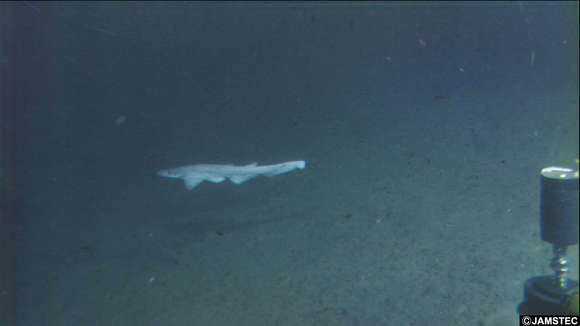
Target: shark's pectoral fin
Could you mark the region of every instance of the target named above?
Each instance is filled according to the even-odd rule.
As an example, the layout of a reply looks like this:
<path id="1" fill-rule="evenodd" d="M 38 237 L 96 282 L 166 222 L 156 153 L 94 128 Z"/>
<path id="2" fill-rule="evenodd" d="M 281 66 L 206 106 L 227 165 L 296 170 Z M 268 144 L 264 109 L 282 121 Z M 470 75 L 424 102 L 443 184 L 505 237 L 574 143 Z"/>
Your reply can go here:
<path id="1" fill-rule="evenodd" d="M 203 181 L 204 181 L 204 179 L 199 177 L 185 177 L 184 179 L 185 185 L 188 190 L 190 190 L 194 189 L 197 185 Z"/>
<path id="2" fill-rule="evenodd" d="M 240 184 L 256 176 L 254 175 L 233 175 L 235 176 L 230 176 L 229 178 L 232 182 L 236 184 Z"/>

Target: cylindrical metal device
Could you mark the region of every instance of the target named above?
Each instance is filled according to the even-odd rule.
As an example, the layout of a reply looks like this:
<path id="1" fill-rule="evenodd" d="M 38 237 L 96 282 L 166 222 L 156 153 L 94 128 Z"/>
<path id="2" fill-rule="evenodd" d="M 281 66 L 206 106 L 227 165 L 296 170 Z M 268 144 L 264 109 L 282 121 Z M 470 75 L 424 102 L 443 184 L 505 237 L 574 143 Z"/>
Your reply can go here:
<path id="1" fill-rule="evenodd" d="M 541 170 L 541 200 L 540 209 L 541 219 L 540 223 L 542 240 L 557 246 L 568 246 L 577 244 L 579 237 L 579 195 L 578 170 L 568 168 L 551 166 Z"/>

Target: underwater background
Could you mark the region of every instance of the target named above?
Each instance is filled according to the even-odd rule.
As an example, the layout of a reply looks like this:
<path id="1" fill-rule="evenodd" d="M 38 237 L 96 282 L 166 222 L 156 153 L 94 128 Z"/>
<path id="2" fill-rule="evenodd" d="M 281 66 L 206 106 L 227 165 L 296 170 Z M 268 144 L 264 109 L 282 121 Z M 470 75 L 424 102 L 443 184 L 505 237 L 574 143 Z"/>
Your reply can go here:
<path id="1" fill-rule="evenodd" d="M 4 2 L 0 4 L 2 37 L 0 68 L 9 82 L 2 86 L 9 105 L 3 108 L 6 170 L 2 176 L 9 189 L 12 217 L 2 240 L 12 251 L 10 281 L 0 293 L 15 325 L 483 325 L 498 315 L 515 316 L 526 278 L 550 273 L 551 246 L 539 238 L 539 170 L 552 164 L 577 168 L 578 146 L 578 2 L 341 3 L 78 2 Z M 305 159 L 306 168 L 271 178 L 258 177 L 242 184 L 205 182 L 188 192 L 181 181 L 157 177 L 157 170 L 192 164 L 271 164 Z M 569 248 L 572 278 L 578 280 L 578 245 Z"/>

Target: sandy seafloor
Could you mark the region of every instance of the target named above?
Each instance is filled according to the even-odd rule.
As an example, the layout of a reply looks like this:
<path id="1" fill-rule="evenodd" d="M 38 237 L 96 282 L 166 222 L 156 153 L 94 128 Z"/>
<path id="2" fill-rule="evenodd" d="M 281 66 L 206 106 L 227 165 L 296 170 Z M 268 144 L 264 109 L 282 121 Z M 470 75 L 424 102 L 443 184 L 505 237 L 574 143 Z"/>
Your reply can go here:
<path id="1" fill-rule="evenodd" d="M 28 96 L 15 120 L 19 124 L 15 160 L 15 325 L 169 325 L 475 325 L 495 314 L 515 314 L 527 277 L 549 273 L 550 245 L 539 240 L 539 170 L 547 165 L 573 164 L 578 155 L 578 74 L 577 29 L 567 30 L 565 7 L 472 6 L 383 8 L 177 8 L 141 6 L 137 9 L 93 6 L 54 8 L 38 5 L 18 8 L 18 15 L 30 18 L 32 28 L 49 25 L 43 41 L 24 48 L 48 52 L 49 63 L 32 58 L 23 74 L 38 77 L 22 83 Z M 158 169 L 198 163 L 268 164 L 303 159 L 307 168 L 271 178 L 257 178 L 240 185 L 203 183 L 189 193 L 180 181 L 156 177 Z M 570 247 L 573 278 L 578 279 L 578 246 Z"/>

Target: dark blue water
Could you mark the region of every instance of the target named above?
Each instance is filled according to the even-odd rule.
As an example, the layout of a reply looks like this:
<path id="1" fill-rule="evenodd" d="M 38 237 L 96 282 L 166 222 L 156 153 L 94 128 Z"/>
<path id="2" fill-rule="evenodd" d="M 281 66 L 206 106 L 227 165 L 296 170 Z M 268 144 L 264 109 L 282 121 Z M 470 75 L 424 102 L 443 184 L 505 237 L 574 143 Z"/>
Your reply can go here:
<path id="1" fill-rule="evenodd" d="M 396 325 L 465 325 L 500 314 L 514 314 L 526 278 L 549 272 L 550 246 L 539 239 L 539 169 L 548 165 L 578 166 L 578 3 L 481 3 L 459 4 L 243 3 L 228 4 L 131 2 L 69 3 L 0 3 L 2 38 L 0 67 L 3 77 L 3 115 L 6 193 L 10 196 L 10 218 L 5 220 L 14 264 L 2 296 L 9 304 L 14 325 Z M 192 164 L 271 164 L 305 159 L 307 168 L 270 178 L 257 178 L 242 184 L 204 182 L 190 192 L 178 181 L 157 177 L 157 170 Z M 573 278 L 578 279 L 577 246 L 572 248 Z"/>

